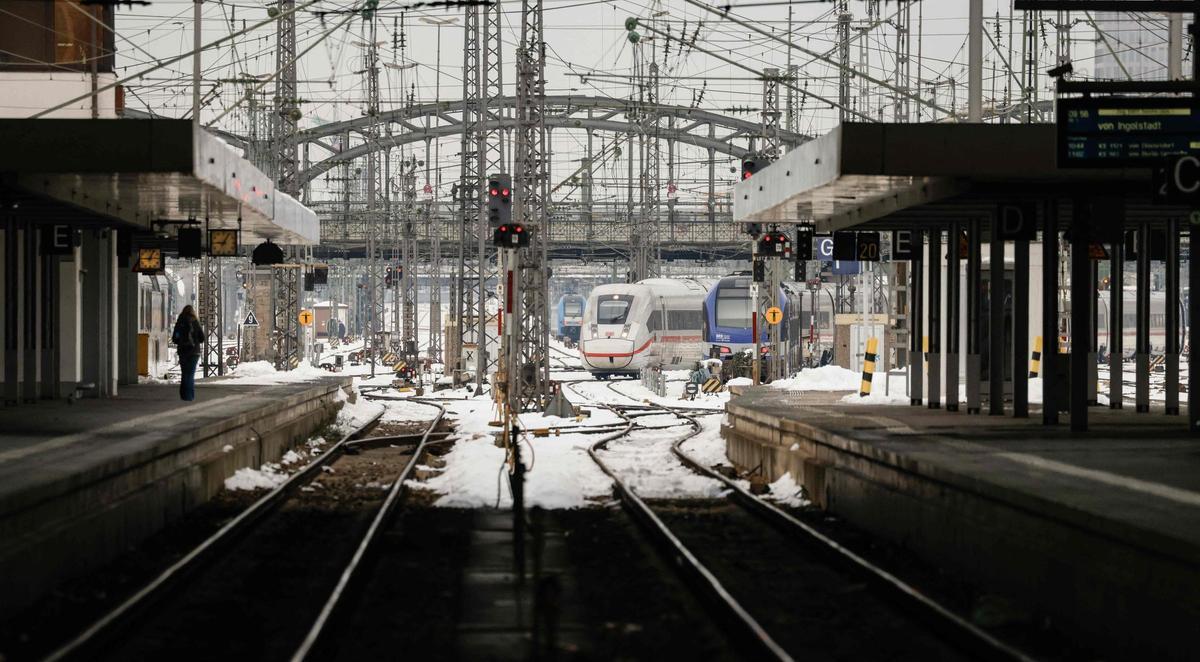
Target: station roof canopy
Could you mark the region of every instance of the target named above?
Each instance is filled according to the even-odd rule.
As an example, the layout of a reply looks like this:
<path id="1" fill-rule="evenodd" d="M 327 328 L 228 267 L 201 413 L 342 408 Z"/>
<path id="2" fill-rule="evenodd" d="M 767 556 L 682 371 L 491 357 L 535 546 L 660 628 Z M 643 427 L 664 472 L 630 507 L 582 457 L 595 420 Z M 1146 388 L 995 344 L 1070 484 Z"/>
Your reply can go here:
<path id="1" fill-rule="evenodd" d="M 734 193 L 734 218 L 736 222 L 787 223 L 814 222 L 819 233 L 861 226 L 879 229 L 911 228 L 915 222 L 929 224 L 991 215 L 997 203 L 1018 200 L 1068 199 L 1074 196 L 1121 198 L 1127 219 L 1155 219 L 1187 215 L 1186 209 L 1152 203 L 1152 174 L 1149 168 L 1111 169 L 1058 168 L 1056 164 L 1056 127 L 1052 124 L 905 124 L 847 123 L 812 141 L 800 145 L 769 166 L 737 184 Z"/>
<path id="2" fill-rule="evenodd" d="M 317 214 L 291 197 L 275 190 L 272 180 L 221 139 L 183 119 L 0 119 L 0 177 L 11 198 L 14 190 L 31 194 L 21 205 L 30 216 L 65 221 L 99 220 L 126 223 L 149 228 L 155 221 L 207 220 L 211 228 L 237 228 L 240 219 L 244 242 L 270 239 L 281 244 L 314 244 L 320 240 Z"/>

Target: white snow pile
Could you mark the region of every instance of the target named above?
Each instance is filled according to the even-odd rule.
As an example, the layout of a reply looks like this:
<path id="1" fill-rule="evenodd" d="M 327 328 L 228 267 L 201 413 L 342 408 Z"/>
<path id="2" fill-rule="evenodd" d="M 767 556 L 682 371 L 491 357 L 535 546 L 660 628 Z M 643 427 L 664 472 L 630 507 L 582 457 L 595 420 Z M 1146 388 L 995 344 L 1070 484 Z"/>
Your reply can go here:
<path id="1" fill-rule="evenodd" d="M 771 383 L 770 387 L 795 391 L 857 391 L 861 383 L 861 374 L 838 366 L 827 365 L 816 368 L 804 369 L 792 378 L 777 380 Z"/>
<path id="2" fill-rule="evenodd" d="M 380 403 L 370 401 L 359 395 L 353 404 L 343 389 L 338 389 L 335 396 L 335 400 L 343 404 L 338 413 L 335 426 L 346 432 L 362 426 L 385 409 Z"/>
<path id="3" fill-rule="evenodd" d="M 263 489 L 273 489 L 288 479 L 289 475 L 282 471 L 280 464 L 272 463 L 266 463 L 258 470 L 248 467 L 239 469 L 231 476 L 224 481 L 224 487 L 228 490 L 245 490 L 249 491 Z"/>
<path id="4" fill-rule="evenodd" d="M 780 478 L 770 485 L 770 490 L 766 498 L 778 504 L 793 507 L 804 507 L 812 503 L 802 496 L 802 487 L 795 482 L 790 473 L 785 472 Z"/>
<path id="5" fill-rule="evenodd" d="M 255 361 L 241 364 L 234 370 L 231 377 L 216 380 L 211 383 L 222 385 L 271 385 L 309 381 L 329 376 L 328 372 L 320 368 L 314 367 L 306 363 L 301 363 L 296 369 L 287 371 L 277 371 L 270 361 Z"/>
<path id="6" fill-rule="evenodd" d="M 752 385 L 754 381 L 750 378 L 746 377 L 738 377 L 730 379 L 726 382 L 726 386 L 737 386 Z"/>

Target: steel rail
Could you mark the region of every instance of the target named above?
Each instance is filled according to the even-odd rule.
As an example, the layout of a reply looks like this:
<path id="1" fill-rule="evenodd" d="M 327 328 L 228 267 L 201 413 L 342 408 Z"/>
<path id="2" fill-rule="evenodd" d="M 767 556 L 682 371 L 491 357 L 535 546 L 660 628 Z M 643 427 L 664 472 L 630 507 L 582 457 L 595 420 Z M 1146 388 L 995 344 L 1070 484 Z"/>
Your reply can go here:
<path id="1" fill-rule="evenodd" d="M 691 436 L 673 442 L 672 451 L 685 466 L 706 476 L 720 481 L 730 490 L 728 498 L 753 514 L 786 533 L 799 538 L 804 542 L 814 543 L 838 562 L 883 590 L 906 607 L 911 607 L 915 615 L 957 644 L 981 659 L 1031 662 L 1035 659 L 1002 641 L 966 620 L 909 584 L 859 555 L 776 506 L 752 494 L 735 481 L 713 470 L 683 451 L 682 446 Z"/>
<path id="2" fill-rule="evenodd" d="M 321 473 L 321 468 L 341 456 L 352 439 L 377 422 L 383 411 L 349 432 L 336 443 L 302 469 L 263 496 L 176 562 L 163 571 L 148 584 L 89 626 L 82 632 L 45 658 L 46 662 L 54 662 L 84 655 L 87 651 L 101 646 L 127 626 L 135 615 L 142 612 L 163 596 L 165 592 L 212 560 L 219 549 L 225 548 L 250 530 L 252 526 L 282 503 L 301 485 Z"/>
<path id="3" fill-rule="evenodd" d="M 635 427 L 634 423 L 615 407 L 602 403 L 593 403 L 622 417 L 629 423 L 625 429 L 598 440 L 588 448 L 588 455 L 612 481 L 622 503 L 632 516 L 663 550 L 671 555 L 675 566 L 680 569 L 689 585 L 707 599 L 726 621 L 736 629 L 738 636 L 755 646 L 758 653 L 764 658 L 789 661 L 793 659 L 766 631 L 653 511 L 599 456 L 599 451 L 606 449 L 609 442 L 628 435 Z M 690 424 L 691 429 L 681 440 L 686 440 L 695 436 L 701 427 L 693 417 L 676 414 Z M 664 412 L 672 413 L 669 408 L 663 407 Z"/>
<path id="4" fill-rule="evenodd" d="M 307 659 L 320 639 L 334 613 L 348 593 L 363 560 L 378 541 L 384 524 L 390 517 L 405 490 L 404 485 L 420 461 L 429 444 L 429 436 L 446 414 L 445 407 L 437 403 L 414 400 L 414 402 L 438 408 L 438 414 L 430 423 L 405 467 L 393 483 L 384 502 L 361 540 L 355 552 L 303 641 L 292 657 L 293 662 L 298 662 Z"/>

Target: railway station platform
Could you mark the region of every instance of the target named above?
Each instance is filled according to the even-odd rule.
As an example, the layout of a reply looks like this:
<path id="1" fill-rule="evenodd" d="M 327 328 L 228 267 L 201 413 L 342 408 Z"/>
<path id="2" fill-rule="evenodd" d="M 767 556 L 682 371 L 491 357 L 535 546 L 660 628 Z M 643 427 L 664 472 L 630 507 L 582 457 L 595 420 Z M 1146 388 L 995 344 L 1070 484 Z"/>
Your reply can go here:
<path id="1" fill-rule="evenodd" d="M 723 432 L 729 457 L 742 471 L 761 467 L 769 481 L 789 472 L 817 504 L 859 528 L 908 548 L 933 565 L 963 576 L 988 591 L 1010 598 L 1112 657 L 1135 659 L 1196 659 L 1200 653 L 1193 629 L 1200 620 L 1200 447 L 1177 416 L 1093 407 L 1090 433 L 1072 433 L 1067 425 L 1045 427 L 1036 412 L 1029 418 L 961 414 L 919 407 L 843 404 L 839 394 L 788 391 L 757 386 L 729 402 Z"/>
<path id="2" fill-rule="evenodd" d="M 197 400 L 187 403 L 179 401 L 177 384 L 145 384 L 124 386 L 117 398 L 79 400 L 71 406 L 64 400 L 44 400 L 33 406 L 0 409 L 0 596 L 0 617 L 15 613 L 61 582 L 105 563 L 190 509 L 200 505 L 222 489 L 225 478 L 241 468 L 278 460 L 290 447 L 305 440 L 333 418 L 342 399 L 338 391 L 351 382 L 349 377 L 326 377 L 315 380 L 275 385 L 249 385 L 216 380 L 197 383 Z"/>

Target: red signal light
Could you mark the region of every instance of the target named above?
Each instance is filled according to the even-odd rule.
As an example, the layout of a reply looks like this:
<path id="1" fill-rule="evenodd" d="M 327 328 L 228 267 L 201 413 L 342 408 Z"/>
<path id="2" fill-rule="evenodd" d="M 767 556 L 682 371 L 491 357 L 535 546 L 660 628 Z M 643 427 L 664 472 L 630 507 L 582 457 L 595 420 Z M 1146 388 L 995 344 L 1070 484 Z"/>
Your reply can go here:
<path id="1" fill-rule="evenodd" d="M 498 190 L 493 188 L 493 189 L 490 190 L 490 195 L 494 196 L 498 195 Z"/>
<path id="2" fill-rule="evenodd" d="M 523 227 L 518 225 L 514 227 L 514 232 L 519 233 L 523 232 Z"/>
<path id="3" fill-rule="evenodd" d="M 506 232 L 507 230 L 507 226 L 503 226 L 503 225 L 498 229 L 502 232 Z"/>
<path id="4" fill-rule="evenodd" d="M 506 197 L 510 196 L 510 189 L 506 188 L 502 190 L 502 195 Z"/>
<path id="5" fill-rule="evenodd" d="M 743 180 L 748 179 L 751 177 L 751 173 L 747 171 L 745 171 L 742 176 Z"/>

